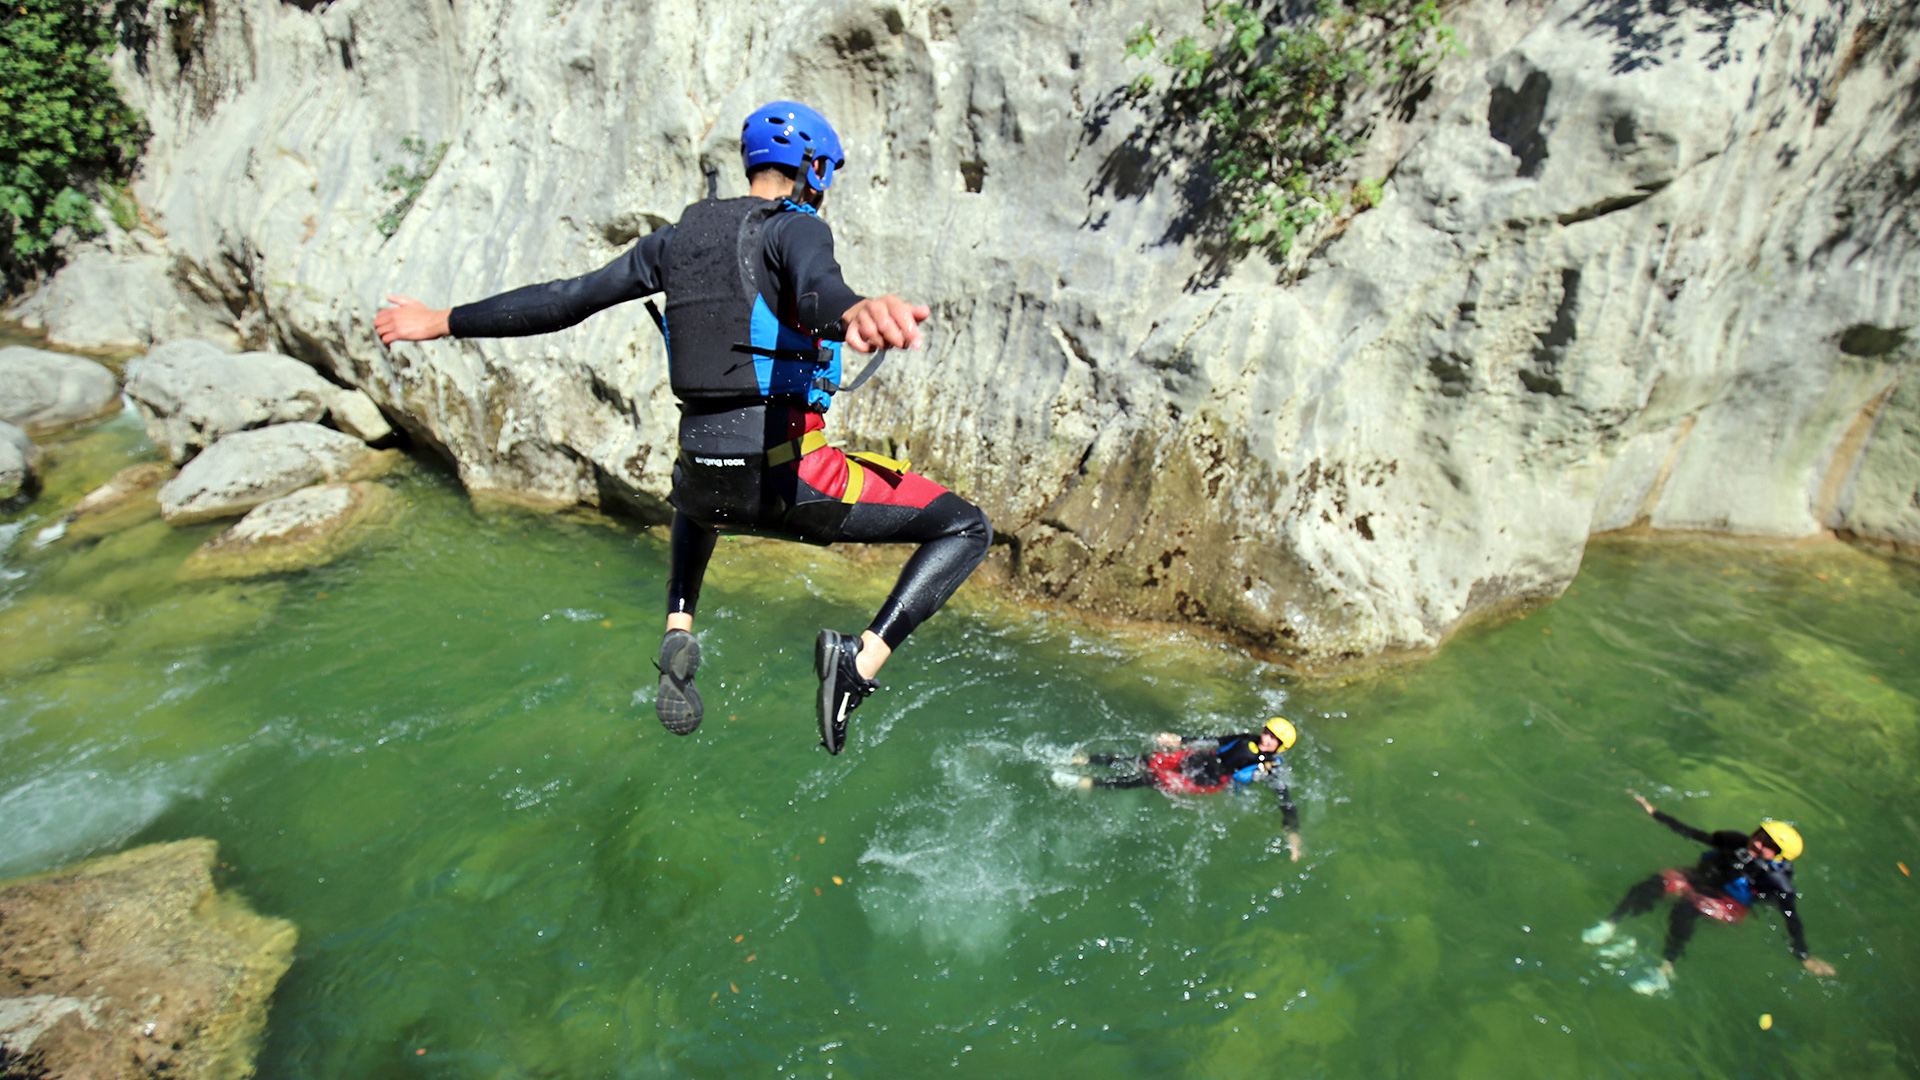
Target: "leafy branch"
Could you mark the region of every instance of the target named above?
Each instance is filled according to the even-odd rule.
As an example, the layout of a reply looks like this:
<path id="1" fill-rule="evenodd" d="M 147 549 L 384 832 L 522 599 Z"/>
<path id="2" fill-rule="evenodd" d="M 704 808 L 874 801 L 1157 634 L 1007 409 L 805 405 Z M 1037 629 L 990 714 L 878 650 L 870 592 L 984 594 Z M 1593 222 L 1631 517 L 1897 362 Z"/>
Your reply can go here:
<path id="1" fill-rule="evenodd" d="M 450 145 L 443 141 L 429 150 L 428 144 L 415 133 L 401 138 L 402 152 L 411 156 L 412 161 L 391 165 L 380 188 L 399 198 L 377 221 L 376 225 L 383 237 L 391 237 L 398 229 L 441 163 Z"/>
<path id="2" fill-rule="evenodd" d="M 1290 26 L 1285 4 L 1206 0 L 1201 21 L 1206 41 L 1185 34 L 1164 42 L 1165 30 L 1146 23 L 1126 39 L 1127 58 L 1156 61 L 1168 81 L 1157 96 L 1166 115 L 1205 129 L 1217 203 L 1230 217 L 1227 233 L 1237 243 L 1263 248 L 1276 259 L 1286 256 L 1301 233 L 1322 218 L 1350 207 L 1361 210 L 1378 201 L 1382 182 L 1368 179 L 1341 193 L 1341 165 L 1359 152 L 1372 125 L 1372 115 L 1349 115 L 1358 92 L 1378 81 L 1407 86 L 1422 79 L 1455 44 L 1454 32 L 1442 20 L 1438 0 L 1320 0 L 1311 23 Z M 1140 103 L 1156 94 L 1157 78 L 1151 72 L 1135 79 L 1127 94 Z"/>
<path id="3" fill-rule="evenodd" d="M 52 264 L 57 236 L 63 228 L 79 239 L 98 234 L 97 202 L 124 187 L 150 134 L 142 116 L 124 101 L 110 80 L 107 62 L 116 41 L 113 25 L 102 9 L 87 0 L 7 0 L 0 8 L 0 266 L 11 285 Z"/>

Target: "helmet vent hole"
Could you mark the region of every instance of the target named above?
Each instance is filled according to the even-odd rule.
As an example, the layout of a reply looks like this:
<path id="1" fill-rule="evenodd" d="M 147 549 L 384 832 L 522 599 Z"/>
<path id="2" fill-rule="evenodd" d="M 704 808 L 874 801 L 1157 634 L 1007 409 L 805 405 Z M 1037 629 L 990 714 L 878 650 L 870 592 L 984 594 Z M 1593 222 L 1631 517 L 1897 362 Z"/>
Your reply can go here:
<path id="1" fill-rule="evenodd" d="M 790 140 L 783 136 L 773 136 L 774 141 L 782 145 L 791 145 Z"/>

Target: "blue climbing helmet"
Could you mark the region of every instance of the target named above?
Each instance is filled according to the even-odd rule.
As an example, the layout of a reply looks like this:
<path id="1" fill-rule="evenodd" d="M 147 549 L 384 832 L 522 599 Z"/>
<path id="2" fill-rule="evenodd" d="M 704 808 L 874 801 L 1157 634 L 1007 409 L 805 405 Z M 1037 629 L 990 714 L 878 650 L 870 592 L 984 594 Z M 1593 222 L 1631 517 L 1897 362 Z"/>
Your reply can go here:
<path id="1" fill-rule="evenodd" d="M 755 109 L 744 121 L 742 131 L 743 170 L 749 172 L 762 165 L 775 164 L 792 167 L 802 172 L 801 182 L 822 193 L 830 187 L 835 169 L 845 164 L 844 154 L 836 132 L 820 113 L 801 103 L 785 100 L 772 102 Z"/>

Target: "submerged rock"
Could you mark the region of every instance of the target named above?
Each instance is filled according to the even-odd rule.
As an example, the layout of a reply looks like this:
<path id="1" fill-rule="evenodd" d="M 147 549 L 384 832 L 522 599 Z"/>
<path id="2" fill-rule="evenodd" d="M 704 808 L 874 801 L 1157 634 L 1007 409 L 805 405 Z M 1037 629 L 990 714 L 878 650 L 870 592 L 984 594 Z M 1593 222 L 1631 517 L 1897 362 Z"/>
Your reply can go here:
<path id="1" fill-rule="evenodd" d="M 257 506 L 315 483 L 368 479 L 388 471 L 398 459 L 398 451 L 373 449 L 351 436 L 311 423 L 299 422 L 226 435 L 191 461 L 159 491 L 161 514 L 169 524 L 184 525 L 243 515 Z"/>
<path id="2" fill-rule="evenodd" d="M 111 637 L 102 605 L 83 598 L 38 592 L 20 599 L 0 611 L 0 678 L 8 678 L 93 654 L 106 646 Z"/>
<path id="3" fill-rule="evenodd" d="M 11 423 L 0 421 L 0 501 L 10 499 L 23 492 L 31 494 L 37 484 L 38 449 L 24 431 Z"/>
<path id="4" fill-rule="evenodd" d="M 310 487 L 258 506 L 237 523 L 196 549 L 182 566 L 178 575 L 187 580 L 212 577 L 243 578 L 325 564 L 347 552 L 369 528 L 385 521 L 396 502 L 391 490 L 381 484 L 357 482 Z"/>
<path id="5" fill-rule="evenodd" d="M 148 462 L 127 467 L 82 498 L 64 517 L 64 535 L 76 538 L 97 537 L 136 525 L 159 514 L 157 494 L 160 487 L 176 475 L 177 471 L 172 465 L 162 462 Z"/>
<path id="6" fill-rule="evenodd" d="M 288 356 L 265 352 L 229 353 L 204 341 L 186 340 L 167 343 L 129 364 L 126 391 L 146 421 L 149 438 L 176 464 L 186 461 L 227 434 L 291 422 L 318 422 L 333 413 L 346 414 L 348 433 L 368 441 L 391 434 L 377 408 L 358 391 L 345 391 L 329 382 L 307 365 Z"/>
<path id="7" fill-rule="evenodd" d="M 213 840 L 198 839 L 151 845 L 0 886 L 0 1039 L 11 1055 L 6 1075 L 116 1080 L 166 1076 L 194 1080 L 237 1080 L 250 1075 L 272 990 L 289 966 L 297 929 L 289 921 L 259 916 L 238 898 L 215 889 L 211 878 L 217 847 Z"/>
<path id="8" fill-rule="evenodd" d="M 85 358 L 22 346 L 0 347 L 0 420 L 19 426 L 32 435 L 42 435 L 114 413 L 119 407 L 119 387 L 112 372 L 101 364 Z"/>

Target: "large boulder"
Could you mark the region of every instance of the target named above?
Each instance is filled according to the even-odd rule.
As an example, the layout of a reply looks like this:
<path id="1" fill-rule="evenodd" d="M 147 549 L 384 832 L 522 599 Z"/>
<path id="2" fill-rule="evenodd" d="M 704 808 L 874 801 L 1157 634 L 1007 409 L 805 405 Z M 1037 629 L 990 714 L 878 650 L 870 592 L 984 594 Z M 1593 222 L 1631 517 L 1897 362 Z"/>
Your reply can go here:
<path id="1" fill-rule="evenodd" d="M 368 530 L 388 517 L 396 501 L 391 489 L 376 483 L 356 482 L 309 487 L 256 507 L 242 519 L 195 550 L 182 566 L 178 576 L 186 580 L 216 577 L 244 578 L 326 564 L 348 551 Z"/>
<path id="2" fill-rule="evenodd" d="M 142 1080 L 160 1076 L 197 1080 L 238 1080 L 250 1074 L 272 991 L 289 966 L 297 929 L 288 921 L 256 915 L 240 898 L 216 890 L 210 877 L 218 848 L 213 840 L 195 839 L 147 846 L 0 886 L 0 1043 L 9 1053 L 5 1076 Z"/>
<path id="3" fill-rule="evenodd" d="M 0 502 L 25 492 L 31 494 L 37 483 L 38 449 L 22 429 L 10 423 L 0 420 Z"/>
<path id="4" fill-rule="evenodd" d="M 367 479 L 389 470 L 398 458 L 398 451 L 372 449 L 360 440 L 314 423 L 296 422 L 226 435 L 189 462 L 178 475 L 160 488 L 159 499 L 162 516 L 169 524 L 184 525 L 242 515 L 262 504 L 316 483 Z"/>
<path id="5" fill-rule="evenodd" d="M 336 412 L 346 416 L 348 433 L 370 441 L 390 433 L 377 408 L 358 391 L 345 391 L 329 382 L 307 365 L 287 356 L 266 352 L 230 353 L 204 341 L 184 340 L 164 344 L 129 364 L 126 392 L 145 419 L 149 437 L 174 463 L 182 463 L 227 434 L 290 422 L 317 422 Z"/>
<path id="6" fill-rule="evenodd" d="M 32 435 L 42 435 L 116 412 L 119 407 L 119 388 L 113 373 L 100 363 L 85 358 L 22 346 L 0 347 L 0 420 L 19 426 Z"/>
<path id="7" fill-rule="evenodd" d="M 157 342 L 186 337 L 209 337 L 241 347 L 232 315 L 177 284 L 172 274 L 173 260 L 156 239 L 136 233 L 128 234 L 110 227 L 107 235 L 72 253 L 61 272 L 9 306 L 5 314 L 30 329 L 43 332 L 50 343 L 66 348 L 124 354 L 144 349 Z"/>

